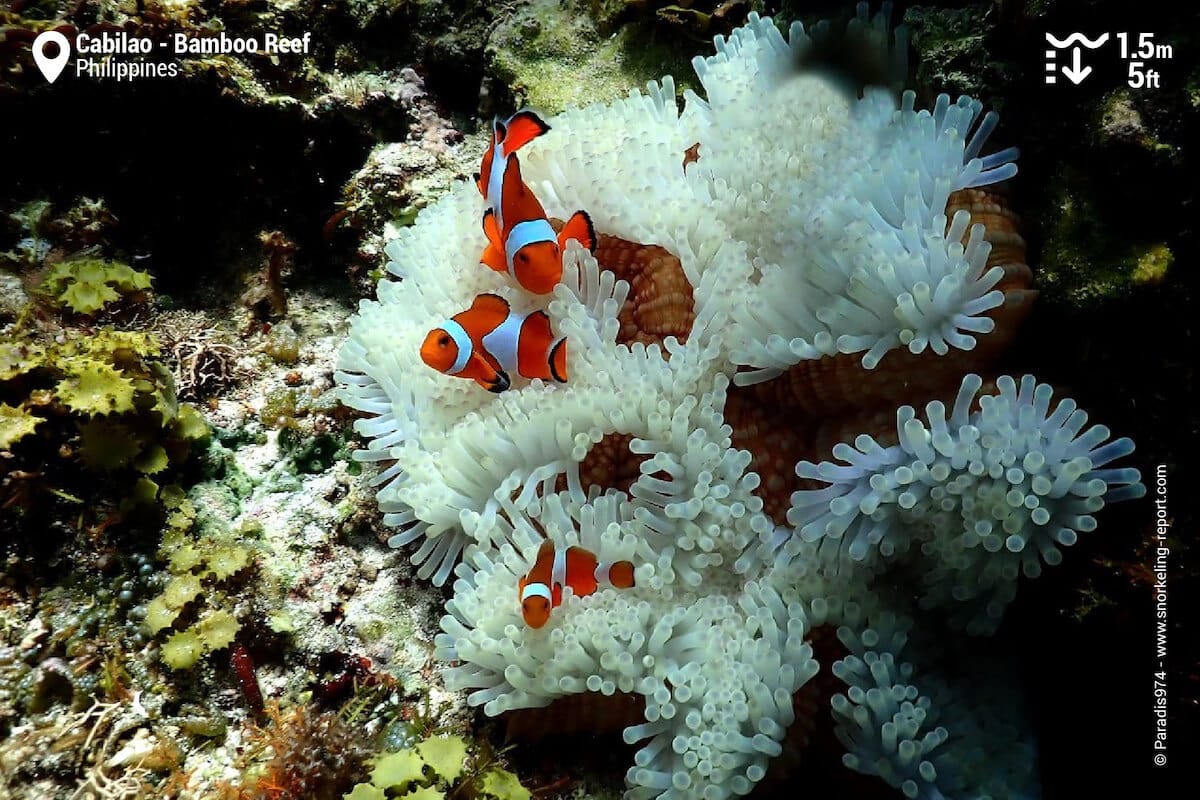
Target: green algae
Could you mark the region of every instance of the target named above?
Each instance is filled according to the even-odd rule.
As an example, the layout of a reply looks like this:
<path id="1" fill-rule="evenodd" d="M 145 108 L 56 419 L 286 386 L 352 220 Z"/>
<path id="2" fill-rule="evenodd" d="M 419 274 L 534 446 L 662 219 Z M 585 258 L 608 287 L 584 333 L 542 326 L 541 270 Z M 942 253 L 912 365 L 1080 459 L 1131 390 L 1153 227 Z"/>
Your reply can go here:
<path id="1" fill-rule="evenodd" d="M 681 91 L 692 72 L 681 51 L 652 37 L 645 28 L 633 24 L 621 27 L 614 36 L 605 36 L 576 0 L 531 0 L 498 25 L 488 44 L 488 55 L 494 75 L 509 86 L 520 105 L 530 105 L 546 113 L 556 113 L 569 106 L 616 99 L 664 74 L 674 74 Z"/>

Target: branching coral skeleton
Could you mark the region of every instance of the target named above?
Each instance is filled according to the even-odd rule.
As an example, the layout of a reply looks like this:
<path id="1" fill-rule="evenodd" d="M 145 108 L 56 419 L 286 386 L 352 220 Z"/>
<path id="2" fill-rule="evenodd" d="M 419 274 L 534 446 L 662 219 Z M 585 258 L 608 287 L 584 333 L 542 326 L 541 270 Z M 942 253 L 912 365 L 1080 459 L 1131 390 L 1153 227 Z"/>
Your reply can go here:
<path id="1" fill-rule="evenodd" d="M 130 703 L 95 701 L 92 706 L 67 724 L 67 729 L 87 728 L 88 732 L 80 748 L 83 762 L 91 761 L 79 785 L 71 796 L 71 800 L 131 800 L 149 796 L 151 771 L 142 767 L 140 763 L 117 765 L 112 764 L 119 743 L 127 734 L 142 727 L 149 718 L 139 699 L 139 693 L 135 692 Z"/>

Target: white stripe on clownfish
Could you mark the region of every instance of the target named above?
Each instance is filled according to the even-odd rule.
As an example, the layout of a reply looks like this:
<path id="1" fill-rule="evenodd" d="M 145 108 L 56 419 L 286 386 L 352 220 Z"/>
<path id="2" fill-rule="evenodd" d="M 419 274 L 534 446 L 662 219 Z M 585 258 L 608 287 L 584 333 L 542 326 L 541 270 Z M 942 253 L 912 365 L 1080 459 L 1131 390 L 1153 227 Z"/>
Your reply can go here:
<path id="1" fill-rule="evenodd" d="M 530 583 L 525 586 L 521 593 L 520 601 L 523 602 L 527 599 L 535 596 L 544 598 L 549 601 L 553 601 L 551 591 L 544 583 Z"/>
<path id="2" fill-rule="evenodd" d="M 518 252 L 525 246 L 542 242 L 549 242 L 557 245 L 557 234 L 546 218 L 528 220 L 517 223 L 509 230 L 507 238 L 504 242 L 506 263 L 510 276 L 515 277 L 514 259 Z"/>
<path id="3" fill-rule="evenodd" d="M 551 585 L 557 587 L 561 587 L 565 585 L 567 580 L 567 569 L 566 548 L 560 547 L 556 547 L 551 576 Z"/>
<path id="4" fill-rule="evenodd" d="M 518 362 L 518 352 L 522 327 L 528 315 L 510 311 L 508 317 L 499 325 L 490 332 L 482 337 L 481 341 L 484 347 L 500 364 L 503 369 L 508 372 L 517 372 Z"/>
<path id="5" fill-rule="evenodd" d="M 452 337 L 457 349 L 457 357 L 451 368 L 446 373 L 455 376 L 465 368 L 473 352 L 473 345 L 470 337 L 462 325 L 452 319 L 447 319 L 442 323 L 441 328 Z"/>

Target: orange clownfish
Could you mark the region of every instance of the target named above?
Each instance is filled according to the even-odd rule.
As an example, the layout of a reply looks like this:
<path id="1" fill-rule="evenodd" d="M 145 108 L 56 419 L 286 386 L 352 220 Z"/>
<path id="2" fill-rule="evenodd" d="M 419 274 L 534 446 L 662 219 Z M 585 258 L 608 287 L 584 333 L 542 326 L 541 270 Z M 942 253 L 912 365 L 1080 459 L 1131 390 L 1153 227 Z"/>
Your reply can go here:
<path id="1" fill-rule="evenodd" d="M 547 621 L 552 609 L 562 603 L 562 587 L 567 584 L 577 596 L 591 595 L 600 587 L 628 588 L 634 586 L 634 567 L 630 561 L 602 562 L 591 552 L 581 547 L 575 546 L 559 549 L 551 540 L 546 540 L 540 546 L 533 566 L 527 575 L 519 580 L 518 593 L 524 620 L 531 628 L 541 628 Z"/>
<path id="2" fill-rule="evenodd" d="M 519 161 L 515 155 L 517 148 L 548 130 L 549 126 L 531 111 L 519 111 L 504 123 L 494 122 L 491 145 L 485 153 L 480 173 L 476 175 L 477 186 L 489 206 L 483 216 L 483 228 L 488 242 L 480 261 L 490 268 L 511 275 L 525 289 L 536 294 L 548 294 L 562 278 L 561 251 L 567 240 L 575 239 L 592 252 L 596 246 L 596 236 L 590 219 L 584 211 L 577 211 L 556 235 L 539 200 L 522 180 Z"/>
<path id="3" fill-rule="evenodd" d="M 478 188 L 485 201 L 498 213 L 503 214 L 499 207 L 503 178 L 509 157 L 525 144 L 550 130 L 550 126 L 534 112 L 526 109 L 516 112 L 504 122 L 494 119 L 490 142 L 481 162 L 481 171 L 474 176 Z"/>
<path id="4" fill-rule="evenodd" d="M 511 384 L 509 373 L 514 371 L 524 377 L 565 382 L 567 378 L 565 339 L 554 340 L 548 316 L 542 311 L 520 314 L 513 312 L 505 299 L 493 294 L 479 294 L 468 310 L 458 313 L 428 333 L 421 347 L 421 358 L 429 366 L 442 373 L 472 379 L 488 390 L 497 393 L 507 390 Z"/>

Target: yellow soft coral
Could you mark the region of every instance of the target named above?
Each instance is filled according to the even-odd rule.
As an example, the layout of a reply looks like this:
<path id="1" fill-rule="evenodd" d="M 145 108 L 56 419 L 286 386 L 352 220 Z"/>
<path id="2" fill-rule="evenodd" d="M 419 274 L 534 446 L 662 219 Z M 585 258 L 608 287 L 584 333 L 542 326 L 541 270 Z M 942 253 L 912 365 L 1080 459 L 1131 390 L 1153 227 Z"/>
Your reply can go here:
<path id="1" fill-rule="evenodd" d="M 133 464 L 140 471 L 147 474 L 156 474 L 166 469 L 169 464 L 168 456 L 164 448 L 158 444 L 154 444 L 145 449 Z"/>
<path id="2" fill-rule="evenodd" d="M 132 411 L 135 386 L 116 369 L 104 363 L 84 362 L 71 365 L 73 369 L 67 377 L 59 382 L 55 388 L 55 396 L 71 410 L 93 415 Z"/>
<path id="3" fill-rule="evenodd" d="M 32 414 L 20 406 L 14 407 L 0 402 L 0 449 L 6 449 L 16 442 L 33 432 L 43 419 Z"/>
<path id="4" fill-rule="evenodd" d="M 386 754 L 379 758 L 374 767 L 371 774 L 371 781 L 375 786 L 385 788 L 397 786 L 405 786 L 412 782 L 422 780 L 425 762 L 418 753 L 411 749 L 405 749 L 397 752 Z"/>
<path id="5" fill-rule="evenodd" d="M 227 579 L 247 566 L 250 554 L 247 548 L 237 545 L 228 545 L 222 547 L 218 547 L 209 554 L 206 560 L 212 577 L 219 581 Z"/>
<path id="6" fill-rule="evenodd" d="M 440 800 L 449 792 L 451 797 L 461 795 L 466 787 L 470 795 L 488 796 L 501 800 L 530 800 L 532 794 L 522 786 L 516 776 L 491 762 L 491 758 L 479 756 L 461 736 L 439 736 L 425 739 L 414 747 L 380 755 L 376 760 L 368 783 L 357 784 L 352 792 L 343 795 L 343 800 L 378 800 L 389 796 L 414 800 Z"/>
<path id="7" fill-rule="evenodd" d="M 499 800 L 531 800 L 531 792 L 521 785 L 516 775 L 506 770 L 499 768 L 495 768 L 484 775 L 480 790 L 482 794 L 493 796 Z"/>
<path id="8" fill-rule="evenodd" d="M 152 278 L 148 273 L 135 270 L 125 264 L 114 262 L 109 262 L 107 271 L 106 280 L 114 285 L 123 292 L 141 291 L 150 289 Z"/>

